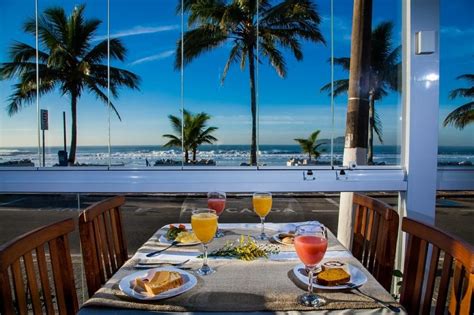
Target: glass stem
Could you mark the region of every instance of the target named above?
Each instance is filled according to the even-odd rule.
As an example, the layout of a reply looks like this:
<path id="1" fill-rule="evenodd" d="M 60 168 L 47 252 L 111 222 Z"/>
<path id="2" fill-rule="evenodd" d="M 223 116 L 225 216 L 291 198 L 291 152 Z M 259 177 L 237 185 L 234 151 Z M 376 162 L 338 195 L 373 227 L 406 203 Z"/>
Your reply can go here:
<path id="1" fill-rule="evenodd" d="M 313 269 L 309 269 L 308 274 L 309 283 L 308 284 L 308 295 L 312 295 L 313 293 Z"/>
<path id="2" fill-rule="evenodd" d="M 203 244 L 204 253 L 203 256 L 203 267 L 206 266 L 207 266 L 208 262 L 208 248 L 207 244 Z"/>
<path id="3" fill-rule="evenodd" d="M 261 236 L 264 236 L 265 235 L 264 230 L 264 225 L 265 217 L 261 217 L 260 220 L 261 218 Z"/>

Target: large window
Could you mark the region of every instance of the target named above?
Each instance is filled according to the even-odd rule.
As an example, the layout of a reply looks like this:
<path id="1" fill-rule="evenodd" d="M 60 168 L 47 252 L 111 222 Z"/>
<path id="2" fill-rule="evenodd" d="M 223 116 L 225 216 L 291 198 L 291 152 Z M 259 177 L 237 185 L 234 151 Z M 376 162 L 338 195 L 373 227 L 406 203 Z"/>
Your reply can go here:
<path id="1" fill-rule="evenodd" d="M 22 105 L 11 117 L 4 109 L 0 114 L 1 162 L 27 160 L 22 165 L 48 166 L 78 166 L 144 168 L 211 166 L 261 166 L 272 167 L 325 166 L 342 164 L 347 109 L 353 1 L 314 0 L 301 2 L 270 1 L 257 7 L 257 2 L 227 0 L 217 3 L 197 3 L 168 0 L 158 2 L 149 0 L 129 1 L 73 1 L 39 0 L 37 9 L 39 32 L 39 74 L 40 97 L 36 99 L 35 55 L 11 56 L 8 52 L 17 42 L 28 43 L 35 53 L 35 2 L 21 6 L 13 1 L 2 1 L 1 62 L 17 62 L 20 70 L 29 64 L 30 78 L 15 74 L 0 83 L 2 104 L 8 108 L 11 95 Z M 401 128 L 400 66 L 401 58 L 401 7 L 397 0 L 375 1 L 373 8 L 370 72 L 370 104 L 368 132 L 368 165 L 398 165 Z M 47 110 L 49 125 L 43 140 L 41 126 L 42 110 Z M 30 94 L 14 94 L 17 82 L 30 89 Z M 29 18 L 30 24 L 26 33 L 22 26 Z"/>

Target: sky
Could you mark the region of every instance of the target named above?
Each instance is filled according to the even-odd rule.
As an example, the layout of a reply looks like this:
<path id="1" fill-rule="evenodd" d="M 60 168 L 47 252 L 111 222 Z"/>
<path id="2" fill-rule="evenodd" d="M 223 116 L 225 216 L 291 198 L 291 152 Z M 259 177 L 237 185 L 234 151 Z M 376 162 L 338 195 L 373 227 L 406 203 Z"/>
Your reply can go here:
<path id="1" fill-rule="evenodd" d="M 119 98 L 113 101 L 122 117 L 122 121 L 111 115 L 105 106 L 92 95 L 84 94 L 79 102 L 78 123 L 78 145 L 107 145 L 110 141 L 112 145 L 159 145 L 164 143 L 163 134 L 172 132 L 167 115 L 180 115 L 181 103 L 190 112 L 206 112 L 212 116 L 210 124 L 219 128 L 216 134 L 220 144 L 249 144 L 251 123 L 249 78 L 248 71 L 235 66 L 229 72 L 224 85 L 220 84 L 221 75 L 231 46 L 227 44 L 202 55 L 185 67 L 183 77 L 174 67 L 176 43 L 181 31 L 181 16 L 176 14 L 176 0 L 112 0 L 111 4 L 110 21 L 111 35 L 121 39 L 128 51 L 125 62 L 112 61 L 112 65 L 132 71 L 141 77 L 140 91 L 121 89 Z M 319 89 L 330 81 L 330 20 L 334 21 L 334 57 L 345 57 L 350 55 L 352 0 L 335 0 L 334 16 L 330 17 L 330 0 L 314 0 L 323 21 L 320 27 L 328 45 L 302 42 L 304 59 L 298 63 L 289 51 L 283 51 L 289 73 L 285 79 L 280 78 L 265 59 L 258 69 L 259 143 L 264 144 L 294 144 L 294 138 L 307 136 L 316 129 L 321 129 L 321 138 L 344 136 L 347 95 L 335 98 L 334 119 L 333 125 L 329 97 Z M 441 122 L 451 110 L 468 101 L 464 99 L 449 100 L 448 95 L 453 88 L 465 86 L 464 82 L 454 79 L 462 73 L 474 73 L 474 44 L 474 29 L 471 14 L 474 4 L 471 0 L 456 0 L 457 7 L 442 0 L 440 42 L 441 57 L 440 68 L 440 145 L 474 145 L 474 125 L 469 126 L 460 131 L 451 127 L 442 127 Z M 32 104 L 10 118 L 6 111 L 13 81 L 0 81 L 0 147 L 36 146 L 37 142 L 36 105 Z M 1 0 L 0 5 L 0 61 L 8 61 L 8 49 L 14 40 L 21 41 L 34 45 L 34 38 L 21 30 L 25 19 L 34 15 L 34 0 Z M 396 91 L 375 104 L 383 126 L 384 144 L 395 145 L 400 144 L 401 124 L 401 97 Z M 40 107 L 49 110 L 49 129 L 46 133 L 47 146 L 62 145 L 62 111 L 66 111 L 69 126 L 69 99 L 56 91 L 40 98 Z M 70 0 L 39 0 L 40 11 L 52 6 L 62 6 L 68 13 L 78 4 L 86 4 L 86 17 L 103 20 L 92 43 L 97 43 L 106 37 L 107 8 L 105 0 L 74 1 Z M 401 8 L 398 0 L 374 0 L 373 27 L 383 21 L 394 22 L 393 48 L 401 43 Z M 347 78 L 348 74 L 336 66 L 335 79 Z M 181 83 L 185 92 L 181 96 Z"/>

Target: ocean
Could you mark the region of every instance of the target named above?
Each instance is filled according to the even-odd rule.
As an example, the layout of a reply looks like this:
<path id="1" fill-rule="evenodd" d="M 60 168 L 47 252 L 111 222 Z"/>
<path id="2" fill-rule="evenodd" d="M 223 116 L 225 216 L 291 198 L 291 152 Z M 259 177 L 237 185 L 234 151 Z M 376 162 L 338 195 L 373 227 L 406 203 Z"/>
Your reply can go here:
<path id="1" fill-rule="evenodd" d="M 146 167 L 146 159 L 153 166 L 157 160 L 171 160 L 180 161 L 182 155 L 180 150 L 167 148 L 157 145 L 141 145 L 133 146 L 113 146 L 111 152 L 111 165 L 135 168 L 141 168 Z M 199 148 L 197 159 L 213 160 L 217 166 L 238 166 L 249 161 L 249 145 L 204 145 Z M 305 159 L 307 154 L 302 154 L 299 145 L 259 145 L 259 164 L 269 166 L 285 166 L 288 160 L 294 158 Z M 440 146 L 438 156 L 438 165 L 453 165 L 470 166 L 474 165 L 474 147 L 462 147 Z M 108 165 L 108 146 L 78 146 L 76 161 L 81 164 L 96 165 Z M 39 166 L 38 159 L 38 151 L 36 147 L 22 147 L 20 148 L 0 148 L 0 163 L 23 160 L 27 159 L 32 161 L 35 166 Z M 393 145 L 374 146 L 374 163 L 381 165 L 396 165 L 400 163 L 400 147 Z M 59 162 L 57 153 L 63 147 L 47 147 L 45 156 L 46 166 L 53 166 Z M 334 145 L 334 163 L 339 166 L 342 162 L 343 150 L 343 145 Z M 322 165 L 329 165 L 331 160 L 330 148 L 326 146 L 318 161 Z"/>

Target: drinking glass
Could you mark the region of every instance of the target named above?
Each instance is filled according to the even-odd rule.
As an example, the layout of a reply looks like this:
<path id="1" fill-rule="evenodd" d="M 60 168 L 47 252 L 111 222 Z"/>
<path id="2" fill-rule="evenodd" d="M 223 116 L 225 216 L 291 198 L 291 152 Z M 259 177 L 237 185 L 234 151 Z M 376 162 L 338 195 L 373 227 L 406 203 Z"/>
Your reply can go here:
<path id="1" fill-rule="evenodd" d="M 210 274 L 214 272 L 214 270 L 208 266 L 207 259 L 208 249 L 208 245 L 213 239 L 216 233 L 218 226 L 218 217 L 215 210 L 209 209 L 197 209 L 192 212 L 191 223 L 193 232 L 196 236 L 201 242 L 203 246 L 203 265 L 197 271 L 197 273 L 203 276 Z"/>
<path id="2" fill-rule="evenodd" d="M 303 294 L 298 299 L 301 304 L 307 306 L 313 306 L 318 307 L 326 304 L 326 300 L 320 296 L 313 293 L 313 274 L 315 269 L 324 257 L 328 245 L 326 228 L 322 225 L 318 224 L 306 224 L 297 227 L 295 235 L 294 244 L 295 249 L 298 256 L 305 266 L 308 271 L 308 293 Z"/>
<path id="3" fill-rule="evenodd" d="M 265 218 L 271 210 L 272 206 L 272 194 L 269 192 L 257 192 L 253 194 L 252 203 L 253 201 L 253 207 L 256 214 L 260 217 L 261 221 L 261 233 L 259 237 L 257 237 L 261 240 L 267 240 L 268 238 L 264 231 L 264 224 Z"/>
<path id="4" fill-rule="evenodd" d="M 207 194 L 208 202 L 208 208 L 211 209 L 215 210 L 217 215 L 220 216 L 223 212 L 225 208 L 226 202 L 226 194 L 225 192 L 213 191 L 215 192 L 210 192 Z M 222 230 L 218 229 L 215 237 L 218 238 L 225 236 Z"/>

